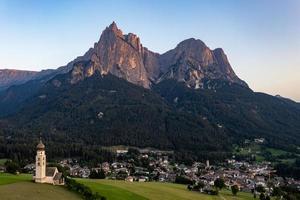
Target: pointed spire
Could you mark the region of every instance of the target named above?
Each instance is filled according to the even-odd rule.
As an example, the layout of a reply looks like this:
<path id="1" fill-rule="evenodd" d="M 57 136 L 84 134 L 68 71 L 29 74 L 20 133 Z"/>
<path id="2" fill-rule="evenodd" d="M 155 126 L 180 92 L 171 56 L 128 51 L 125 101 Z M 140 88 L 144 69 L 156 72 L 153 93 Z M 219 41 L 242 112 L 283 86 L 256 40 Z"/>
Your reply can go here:
<path id="1" fill-rule="evenodd" d="M 114 21 L 110 24 L 109 29 L 114 30 L 118 30 L 117 23 L 116 25 L 115 21 Z"/>
<path id="2" fill-rule="evenodd" d="M 123 35 L 122 31 L 118 28 L 116 23 L 115 22 L 114 20 L 109 26 L 109 28 L 108 26 L 104 32 L 110 31 L 108 32 L 111 33 L 111 32 L 120 37 L 123 37 Z"/>
<path id="3" fill-rule="evenodd" d="M 43 144 L 41 135 L 42 135 L 40 132 L 39 142 L 36 148 L 38 149 L 36 150 L 44 150 L 45 149 L 45 145 Z"/>

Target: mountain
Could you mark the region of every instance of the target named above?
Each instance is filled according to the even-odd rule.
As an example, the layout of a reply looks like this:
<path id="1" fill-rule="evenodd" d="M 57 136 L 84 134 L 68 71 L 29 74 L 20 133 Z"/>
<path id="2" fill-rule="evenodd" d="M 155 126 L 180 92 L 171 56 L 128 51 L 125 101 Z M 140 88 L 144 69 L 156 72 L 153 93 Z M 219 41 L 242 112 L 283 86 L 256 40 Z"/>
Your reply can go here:
<path id="1" fill-rule="evenodd" d="M 110 26 L 105 29 L 102 34 L 99 41 L 88 51 L 88 59 L 74 64 L 72 75 L 71 83 L 75 83 L 93 75 L 97 70 L 102 75 L 111 74 L 124 79 L 134 84 L 139 85 L 145 88 L 149 88 L 154 84 L 166 79 L 173 79 L 185 82 L 188 87 L 198 88 L 202 87 L 204 79 L 222 79 L 222 80 L 240 84 L 247 87 L 246 83 L 237 77 L 229 63 L 227 57 L 222 49 L 210 50 L 201 40 L 189 39 L 178 44 L 176 48 L 161 55 L 153 52 L 142 46 L 139 37 L 131 33 L 124 35 L 114 21 Z"/>
<path id="2" fill-rule="evenodd" d="M 162 74 L 158 81 L 159 82 L 166 79 L 174 79 L 178 81 L 186 83 L 187 86 L 198 89 L 203 87 L 204 79 L 208 79 L 212 80 L 221 79 L 232 83 L 236 83 L 247 87 L 247 85 L 244 81 L 240 80 L 234 72 L 228 61 L 227 57 L 222 49 L 218 48 L 214 50 L 210 50 L 202 41 L 191 38 L 184 41 L 178 44 L 176 48 L 165 53 L 160 56 L 160 67 Z"/>
<path id="3" fill-rule="evenodd" d="M 38 72 L 32 71 L 28 71 L 9 69 L 0 69 L 0 90 L 3 90 L 13 85 L 21 84 L 30 80 L 33 78 L 34 78 L 37 73 Z"/>
<path id="4" fill-rule="evenodd" d="M 143 87 L 148 88 L 150 87 L 150 80 L 154 78 L 154 74 L 155 68 L 158 62 L 158 54 L 152 52 L 143 47 L 139 39 L 136 35 L 131 33 L 124 35 L 114 22 L 104 30 L 100 38 L 99 42 L 95 43 L 94 48 L 90 49 L 89 58 L 88 62 L 79 62 L 75 64 L 72 73 L 71 83 L 76 83 L 79 81 L 91 76 L 97 71 L 102 75 L 111 74 L 124 79 L 130 82 Z"/>
<path id="5" fill-rule="evenodd" d="M 160 149 L 175 150 L 177 156 L 184 158 L 203 159 L 208 157 L 221 158 L 231 151 L 234 144 L 240 144 L 246 139 L 253 139 L 259 137 L 265 137 L 267 145 L 279 148 L 295 148 L 300 145 L 300 111 L 299 104 L 292 101 L 252 91 L 247 84 L 235 74 L 224 51 L 219 48 L 212 50 L 205 45 L 202 41 L 194 39 L 188 39 L 181 42 L 173 49 L 163 54 L 155 53 L 142 46 L 139 38 L 134 33 L 125 34 L 117 27 L 116 23 L 112 23 L 102 33 L 99 41 L 82 56 L 77 58 L 66 65 L 38 78 L 30 80 L 22 84 L 13 86 L 0 93 L 0 150 L 1 146 L 5 155 L 9 155 L 16 150 L 14 144 L 19 144 L 18 149 L 27 149 L 21 145 L 33 143 L 32 139 L 42 132 L 50 145 L 49 150 L 53 155 L 65 157 L 71 154 L 75 156 L 78 149 L 89 148 L 93 149 L 98 146 L 125 145 L 144 147 L 154 147 Z M 59 151 L 61 145 L 69 145 L 64 149 Z M 12 145 L 9 149 L 4 145 Z"/>

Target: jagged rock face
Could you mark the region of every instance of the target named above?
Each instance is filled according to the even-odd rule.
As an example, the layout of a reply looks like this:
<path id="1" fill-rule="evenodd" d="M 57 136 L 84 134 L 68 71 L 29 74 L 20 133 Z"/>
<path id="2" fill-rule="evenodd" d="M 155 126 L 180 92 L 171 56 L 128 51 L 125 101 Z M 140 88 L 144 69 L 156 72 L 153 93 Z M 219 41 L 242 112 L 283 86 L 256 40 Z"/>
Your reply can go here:
<path id="1" fill-rule="evenodd" d="M 222 79 L 231 82 L 237 83 L 242 85 L 247 86 L 247 84 L 238 78 L 235 74 L 228 61 L 227 57 L 223 51 L 223 50 L 219 48 L 212 51 L 200 40 L 196 40 L 192 38 L 184 41 L 178 44 L 176 48 L 165 53 L 160 56 L 160 67 L 163 73 L 163 75 L 158 79 L 158 83 L 159 82 L 165 79 L 174 79 L 178 81 L 184 82 L 190 87 L 197 89 L 203 87 L 204 79 Z"/>
<path id="2" fill-rule="evenodd" d="M 154 65 L 158 64 L 156 54 L 151 52 L 142 46 L 138 37 L 130 32 L 128 35 L 123 35 L 122 31 L 118 29 L 115 23 L 113 23 L 103 31 L 103 32 L 98 43 L 96 43 L 90 53 L 90 62 L 81 62 L 74 64 L 74 68 L 72 72 L 73 79 L 72 77 L 71 83 L 75 83 L 80 80 L 93 75 L 95 71 L 99 71 L 101 75 L 105 75 L 109 73 L 118 77 L 123 78 L 132 83 L 148 88 L 150 87 L 151 76 L 154 76 Z M 147 71 L 148 68 L 149 74 Z"/>
<path id="3" fill-rule="evenodd" d="M 124 35 L 114 22 L 110 26 L 105 29 L 102 34 L 99 41 L 83 56 L 84 58 L 75 63 L 73 67 L 72 73 L 71 83 L 74 84 L 83 79 L 91 76 L 98 70 L 102 76 L 111 74 L 135 84 L 149 89 L 152 83 L 157 83 L 166 79 L 176 79 L 174 80 L 185 82 L 187 86 L 197 89 L 203 87 L 204 79 L 221 79 L 246 86 L 248 85 L 238 78 L 231 67 L 225 54 L 222 49 L 210 50 L 201 40 L 189 39 L 178 44 L 176 48 L 161 55 L 153 52 L 142 46 L 139 37 L 131 33 Z"/>
<path id="4" fill-rule="evenodd" d="M 12 70 L 14 69 L 2 69 L 4 70 L 0 70 L 0 89 L 4 89 L 12 85 L 19 84 L 23 83 L 33 78 L 38 73 L 34 71 Z"/>

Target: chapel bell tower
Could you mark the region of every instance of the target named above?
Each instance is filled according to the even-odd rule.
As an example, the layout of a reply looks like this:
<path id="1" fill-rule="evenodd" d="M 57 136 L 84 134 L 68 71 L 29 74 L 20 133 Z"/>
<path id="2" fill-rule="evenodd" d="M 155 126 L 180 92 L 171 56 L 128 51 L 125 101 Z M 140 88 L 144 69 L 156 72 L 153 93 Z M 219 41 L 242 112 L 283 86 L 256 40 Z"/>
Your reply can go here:
<path id="1" fill-rule="evenodd" d="M 42 142 L 41 137 L 40 140 L 36 148 L 37 148 L 36 161 L 35 181 L 36 182 L 40 183 L 44 183 L 46 180 L 46 161 L 45 146 Z"/>

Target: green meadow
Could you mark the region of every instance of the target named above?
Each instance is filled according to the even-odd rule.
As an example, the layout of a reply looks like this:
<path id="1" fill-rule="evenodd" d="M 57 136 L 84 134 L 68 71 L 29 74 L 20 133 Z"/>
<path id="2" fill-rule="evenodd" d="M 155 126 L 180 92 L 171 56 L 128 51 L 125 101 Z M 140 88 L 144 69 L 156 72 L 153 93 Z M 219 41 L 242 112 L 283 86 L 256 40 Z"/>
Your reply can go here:
<path id="1" fill-rule="evenodd" d="M 250 200 L 254 199 L 250 193 L 239 192 L 237 196 L 233 196 L 230 191 L 226 190 L 222 190 L 218 196 L 207 195 L 196 192 L 188 191 L 185 185 L 174 184 L 170 183 L 146 182 L 145 183 L 133 182 L 118 181 L 110 180 L 103 180 L 81 179 L 76 180 L 88 186 L 95 192 L 97 192 L 104 196 L 106 196 L 108 200 L 162 200 L 160 199 L 167 200 Z"/>
<path id="2" fill-rule="evenodd" d="M 147 182 L 143 183 L 108 180 L 80 179 L 75 179 L 79 182 L 91 188 L 93 192 L 97 192 L 104 196 L 109 200 L 187 200 L 252 200 L 254 199 L 250 193 L 239 192 L 237 196 L 233 196 L 229 190 L 222 190 L 218 196 L 207 195 L 196 192 L 188 191 L 185 185 L 173 184 L 169 183 Z M 28 174 L 13 175 L 4 173 L 0 173 L 0 199 L 7 200 L 48 200 L 52 199 L 65 200 L 78 200 L 82 198 L 76 194 L 69 191 L 62 186 L 55 186 L 47 184 L 37 184 L 32 181 L 32 176 Z"/>
<path id="3" fill-rule="evenodd" d="M 0 199 L 3 200 L 51 200 L 55 199 L 60 200 L 77 200 L 82 199 L 78 195 L 69 191 L 62 186 L 55 186 L 47 184 L 37 184 L 32 181 L 32 175 L 28 174 L 13 175 L 4 173 L 0 173 Z"/>

